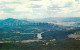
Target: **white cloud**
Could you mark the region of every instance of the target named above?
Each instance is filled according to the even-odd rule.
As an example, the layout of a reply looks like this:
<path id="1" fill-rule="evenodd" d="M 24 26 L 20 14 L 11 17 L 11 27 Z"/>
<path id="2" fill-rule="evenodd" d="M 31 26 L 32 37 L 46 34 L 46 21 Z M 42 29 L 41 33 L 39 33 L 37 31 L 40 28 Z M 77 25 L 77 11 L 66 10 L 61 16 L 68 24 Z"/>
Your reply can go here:
<path id="1" fill-rule="evenodd" d="M 77 17 L 75 16 L 80 17 L 80 0 L 0 0 L 0 8 L 1 6 L 0 11 L 0 18 L 10 18 L 8 17 L 17 18 L 38 18 L 53 17 Z"/>

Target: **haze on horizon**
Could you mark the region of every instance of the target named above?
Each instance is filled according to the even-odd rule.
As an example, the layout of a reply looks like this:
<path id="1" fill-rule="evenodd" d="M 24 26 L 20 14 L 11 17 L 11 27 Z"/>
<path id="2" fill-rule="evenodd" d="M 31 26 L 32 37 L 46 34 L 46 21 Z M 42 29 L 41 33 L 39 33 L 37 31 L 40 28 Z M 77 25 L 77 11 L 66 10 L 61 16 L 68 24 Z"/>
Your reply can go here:
<path id="1" fill-rule="evenodd" d="M 80 0 L 0 0 L 0 19 L 12 18 L 23 19 L 21 18 L 27 19 L 25 18 L 32 19 L 38 19 L 50 17 L 80 17 Z"/>

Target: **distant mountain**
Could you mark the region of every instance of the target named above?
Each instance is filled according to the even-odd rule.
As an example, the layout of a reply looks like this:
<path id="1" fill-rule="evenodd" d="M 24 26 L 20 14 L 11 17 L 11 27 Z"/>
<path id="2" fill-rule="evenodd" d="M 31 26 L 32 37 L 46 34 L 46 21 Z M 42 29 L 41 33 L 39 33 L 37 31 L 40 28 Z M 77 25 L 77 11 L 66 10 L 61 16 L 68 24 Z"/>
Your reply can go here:
<path id="1" fill-rule="evenodd" d="M 40 22 L 80 22 L 80 17 L 47 17 L 49 18 L 40 19 L 32 20 L 34 21 L 37 22 L 35 21 Z"/>
<path id="2" fill-rule="evenodd" d="M 24 25 L 30 23 L 29 21 L 16 19 L 10 18 L 3 20 L 0 21 L 0 25 L 6 25 L 11 26 L 16 25 L 14 26 L 20 25 Z"/>
<path id="3" fill-rule="evenodd" d="M 80 25 L 80 17 L 50 17 L 42 19 L 31 20 L 35 22 L 40 22 L 51 23 L 61 25 Z"/>

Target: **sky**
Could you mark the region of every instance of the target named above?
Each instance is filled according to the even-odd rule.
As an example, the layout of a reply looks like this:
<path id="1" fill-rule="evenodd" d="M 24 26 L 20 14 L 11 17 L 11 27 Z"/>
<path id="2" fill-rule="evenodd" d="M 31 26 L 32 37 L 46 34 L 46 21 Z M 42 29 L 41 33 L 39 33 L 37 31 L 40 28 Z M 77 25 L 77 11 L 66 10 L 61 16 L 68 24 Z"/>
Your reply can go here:
<path id="1" fill-rule="evenodd" d="M 23 19 L 39 19 L 51 17 L 80 17 L 80 0 L 0 0 L 0 19 L 12 18 Z"/>

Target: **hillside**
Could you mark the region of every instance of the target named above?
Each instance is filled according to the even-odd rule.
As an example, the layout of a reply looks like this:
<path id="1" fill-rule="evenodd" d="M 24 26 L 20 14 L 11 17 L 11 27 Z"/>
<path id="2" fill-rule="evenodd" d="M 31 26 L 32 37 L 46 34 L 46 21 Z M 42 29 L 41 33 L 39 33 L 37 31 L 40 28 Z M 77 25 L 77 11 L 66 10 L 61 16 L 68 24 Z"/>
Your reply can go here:
<path id="1" fill-rule="evenodd" d="M 1 41 L 21 41 L 21 40 L 28 40 L 28 39 L 37 39 L 38 37 L 37 37 L 37 34 L 42 33 L 42 37 L 43 37 L 43 39 L 48 40 L 56 38 L 56 39 L 60 39 L 60 38 L 65 39 L 65 38 L 67 35 L 70 34 L 71 32 L 68 32 L 69 31 L 72 30 L 72 28 L 74 29 L 75 27 L 69 27 L 69 26 L 67 27 L 67 26 L 61 26 L 62 25 L 50 24 L 50 23 L 42 23 L 42 22 L 38 22 L 39 23 L 31 22 L 31 21 L 26 21 L 26 20 L 12 19 L 13 18 L 5 19 L 5 20 L 3 20 L 0 22 L 1 24 L 0 24 L 0 39 Z M 5 24 L 5 23 L 7 23 Z M 61 32 L 61 33 L 60 32 Z M 68 33 L 67 33 L 68 32 Z"/>

